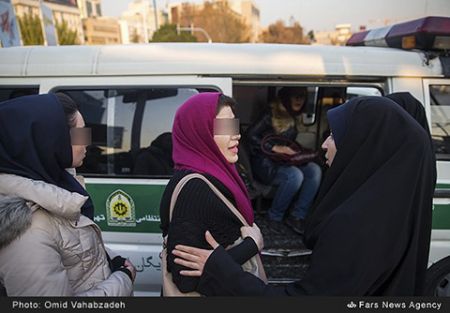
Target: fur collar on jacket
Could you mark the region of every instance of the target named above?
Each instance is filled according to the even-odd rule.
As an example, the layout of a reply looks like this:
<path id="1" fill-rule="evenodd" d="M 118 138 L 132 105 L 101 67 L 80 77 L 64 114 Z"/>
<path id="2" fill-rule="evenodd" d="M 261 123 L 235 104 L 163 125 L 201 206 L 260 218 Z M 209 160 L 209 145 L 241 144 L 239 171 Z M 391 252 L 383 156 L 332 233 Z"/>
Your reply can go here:
<path id="1" fill-rule="evenodd" d="M 46 183 L 42 181 L 37 181 L 16 175 L 6 174 L 0 174 L 0 248 L 4 247 L 26 231 L 30 227 L 32 219 L 32 212 L 40 208 L 58 216 L 71 220 L 78 220 L 80 215 L 82 205 L 89 198 L 76 193 L 70 192 L 57 186 Z"/>
<path id="2" fill-rule="evenodd" d="M 277 135 L 278 134 L 282 133 L 292 127 L 296 127 L 296 118 L 292 117 L 286 109 L 281 103 L 282 102 L 274 102 L 271 104 L 272 120 L 272 125 Z"/>

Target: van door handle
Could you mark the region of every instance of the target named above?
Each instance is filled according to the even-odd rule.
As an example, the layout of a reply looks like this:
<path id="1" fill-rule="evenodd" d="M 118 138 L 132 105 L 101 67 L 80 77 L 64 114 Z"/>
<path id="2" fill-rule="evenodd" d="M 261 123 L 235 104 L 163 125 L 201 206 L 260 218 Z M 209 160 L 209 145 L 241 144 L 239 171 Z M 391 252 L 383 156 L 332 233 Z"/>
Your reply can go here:
<path id="1" fill-rule="evenodd" d="M 434 198 L 450 198 L 450 189 L 444 189 L 436 188 L 434 192 Z"/>

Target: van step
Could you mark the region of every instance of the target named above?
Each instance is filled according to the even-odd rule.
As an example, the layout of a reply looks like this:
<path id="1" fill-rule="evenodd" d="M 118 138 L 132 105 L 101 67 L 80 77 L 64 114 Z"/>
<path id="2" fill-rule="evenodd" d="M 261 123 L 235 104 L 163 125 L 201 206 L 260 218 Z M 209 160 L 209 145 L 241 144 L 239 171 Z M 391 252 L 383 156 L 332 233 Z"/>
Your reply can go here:
<path id="1" fill-rule="evenodd" d="M 260 228 L 264 238 L 264 243 L 265 247 L 261 253 L 263 264 L 270 284 L 279 285 L 291 283 L 293 281 L 300 280 L 304 275 L 309 266 L 310 257 L 312 253 L 311 249 L 307 249 L 303 241 L 303 236 L 298 235 L 285 225 L 282 229 L 275 233 L 269 226 L 265 214 L 257 213 L 255 216 L 255 221 Z"/>
<path id="2" fill-rule="evenodd" d="M 268 283 L 271 285 L 284 285 L 289 284 L 298 280 L 299 279 L 291 278 L 285 278 L 281 279 L 273 278 L 268 278 Z"/>
<path id="3" fill-rule="evenodd" d="M 311 250 L 307 249 L 266 249 L 268 250 L 264 250 L 260 253 L 264 256 L 285 257 L 291 257 L 306 256 L 311 254 L 312 252 Z"/>

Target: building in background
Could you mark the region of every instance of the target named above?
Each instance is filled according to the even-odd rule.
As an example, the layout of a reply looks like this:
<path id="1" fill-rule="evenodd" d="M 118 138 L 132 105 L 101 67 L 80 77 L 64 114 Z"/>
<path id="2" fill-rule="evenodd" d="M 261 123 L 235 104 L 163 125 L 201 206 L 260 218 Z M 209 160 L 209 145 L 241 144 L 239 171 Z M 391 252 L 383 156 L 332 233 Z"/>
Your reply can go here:
<path id="1" fill-rule="evenodd" d="M 12 3 L 14 7 L 16 14 L 16 16 L 21 17 L 22 17 L 26 14 L 31 15 L 35 15 L 40 16 L 40 11 L 39 0 L 12 0 L 11 4 Z"/>
<path id="2" fill-rule="evenodd" d="M 131 43 L 129 33 L 128 25 L 127 21 L 121 19 L 118 20 L 120 31 L 121 37 L 121 41 L 123 44 L 127 44 Z"/>
<path id="3" fill-rule="evenodd" d="M 162 25 L 166 23 L 166 16 L 163 11 L 154 8 L 150 1 L 146 0 L 135 0 L 128 5 L 128 9 L 121 15 L 120 22 L 122 33 L 122 43 L 148 43 L 151 39 L 155 31 Z"/>
<path id="4" fill-rule="evenodd" d="M 351 28 L 351 24 L 339 24 L 335 26 L 336 31 L 336 35 L 335 39 L 336 45 L 345 45 L 348 39 L 351 37 L 352 33 Z"/>
<path id="5" fill-rule="evenodd" d="M 119 23 L 115 18 L 107 17 L 92 17 L 83 19 L 83 27 L 85 38 L 85 43 L 89 45 L 117 44 L 122 43 L 121 36 L 121 29 Z"/>
<path id="6" fill-rule="evenodd" d="M 77 5 L 76 0 L 45 0 L 44 3 L 52 10 L 53 14 L 54 22 L 57 24 L 62 24 L 64 20 L 70 29 L 77 32 L 77 37 L 79 45 L 84 43 L 84 37 L 82 24 L 80 11 Z M 22 18 L 25 14 L 30 15 L 34 15 L 41 16 L 40 7 L 40 0 L 12 0 L 13 5 L 17 16 Z"/>
<path id="7" fill-rule="evenodd" d="M 122 43 L 121 36 L 121 28 L 118 19 L 113 17 L 102 17 L 101 0 L 78 0 L 78 4 L 82 18 L 84 37 L 85 43 L 90 45 L 118 44 Z"/>
<path id="8" fill-rule="evenodd" d="M 77 1 L 81 16 L 81 18 L 98 17 L 102 16 L 101 4 L 101 0 L 77 0 Z"/>
<path id="9" fill-rule="evenodd" d="M 241 19 L 250 29 L 250 42 L 256 42 L 261 32 L 260 15 L 260 11 L 259 9 L 253 0 L 213 0 L 207 2 L 216 3 L 225 3 L 237 17 Z M 178 2 L 180 3 L 173 3 L 169 4 L 168 13 L 168 19 L 171 24 L 182 24 L 182 26 L 191 26 L 189 25 L 183 25 L 182 21 L 182 17 L 188 11 L 192 14 L 202 10 L 204 6 L 204 2 L 200 3 Z"/>
<path id="10" fill-rule="evenodd" d="M 183 13 L 187 10 L 200 10 L 203 8 L 203 4 L 196 4 L 185 2 L 182 2 L 178 3 L 170 3 L 168 6 L 168 15 L 169 23 L 179 25 L 177 24 L 181 24 L 181 20 Z M 181 25 L 184 26 L 186 25 Z"/>
<path id="11" fill-rule="evenodd" d="M 260 11 L 259 9 L 253 0 L 216 0 L 216 2 L 226 2 L 231 9 L 235 12 L 240 15 L 244 22 L 249 26 L 251 34 L 250 42 L 256 42 L 261 32 L 260 15 Z"/>
<path id="12" fill-rule="evenodd" d="M 335 31 L 325 31 L 315 32 L 314 35 L 315 42 L 312 44 L 329 45 L 340 45 L 342 46 L 346 44 L 347 40 L 351 37 L 352 33 L 351 28 L 351 24 L 339 24 L 335 26 Z"/>

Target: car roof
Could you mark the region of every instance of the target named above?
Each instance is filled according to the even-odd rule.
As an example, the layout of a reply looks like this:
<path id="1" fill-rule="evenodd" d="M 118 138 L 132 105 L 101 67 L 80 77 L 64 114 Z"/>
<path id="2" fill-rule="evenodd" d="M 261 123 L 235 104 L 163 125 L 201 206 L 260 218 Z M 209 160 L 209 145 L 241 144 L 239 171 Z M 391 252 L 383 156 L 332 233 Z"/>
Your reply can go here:
<path id="1" fill-rule="evenodd" d="M 0 77 L 43 76 L 76 76 L 145 75 L 200 75 L 223 76 L 296 76 L 300 75 L 315 76 L 369 76 L 438 77 L 442 76 L 442 68 L 438 58 L 432 59 L 427 66 L 423 53 L 390 48 L 304 45 L 268 44 L 150 43 L 146 44 L 89 46 L 51 46 L 12 47 L 0 49 Z"/>

